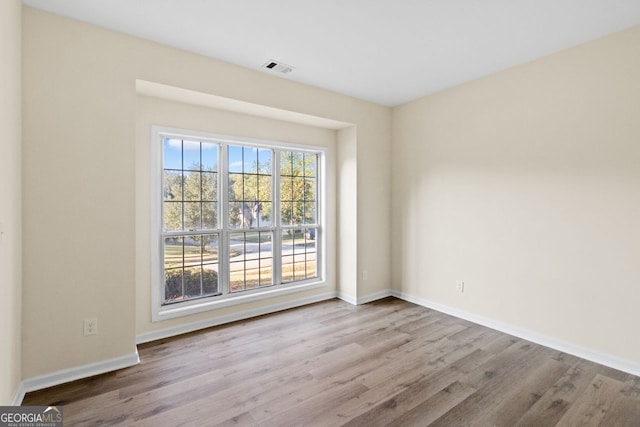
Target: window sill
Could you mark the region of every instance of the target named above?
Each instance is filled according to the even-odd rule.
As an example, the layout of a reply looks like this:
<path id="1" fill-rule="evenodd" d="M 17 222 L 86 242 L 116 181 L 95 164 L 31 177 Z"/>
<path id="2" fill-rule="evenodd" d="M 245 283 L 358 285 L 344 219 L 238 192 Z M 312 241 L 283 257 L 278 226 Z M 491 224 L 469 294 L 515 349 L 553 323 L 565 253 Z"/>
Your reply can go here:
<path id="1" fill-rule="evenodd" d="M 160 307 L 153 310 L 152 315 L 152 322 L 157 322 L 198 313 L 236 305 L 248 303 L 264 299 L 272 298 L 322 287 L 327 285 L 326 281 L 320 281 L 317 280 L 293 285 L 281 285 L 256 292 L 239 295 L 229 295 L 219 296 L 180 303 Z"/>

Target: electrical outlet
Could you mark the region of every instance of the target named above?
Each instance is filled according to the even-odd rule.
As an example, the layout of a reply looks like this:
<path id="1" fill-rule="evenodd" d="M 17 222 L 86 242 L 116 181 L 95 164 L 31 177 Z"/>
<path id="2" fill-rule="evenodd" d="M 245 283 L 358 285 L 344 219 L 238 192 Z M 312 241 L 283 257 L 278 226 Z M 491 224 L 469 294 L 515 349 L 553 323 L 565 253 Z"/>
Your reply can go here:
<path id="1" fill-rule="evenodd" d="M 456 289 L 461 293 L 465 292 L 464 291 L 464 281 L 457 281 L 456 284 Z"/>
<path id="2" fill-rule="evenodd" d="M 362 280 L 365 281 L 368 279 L 368 275 L 366 270 L 363 270 L 362 273 Z"/>
<path id="3" fill-rule="evenodd" d="M 96 318 L 89 318 L 84 320 L 84 336 L 95 335 L 98 333 L 98 319 Z"/>

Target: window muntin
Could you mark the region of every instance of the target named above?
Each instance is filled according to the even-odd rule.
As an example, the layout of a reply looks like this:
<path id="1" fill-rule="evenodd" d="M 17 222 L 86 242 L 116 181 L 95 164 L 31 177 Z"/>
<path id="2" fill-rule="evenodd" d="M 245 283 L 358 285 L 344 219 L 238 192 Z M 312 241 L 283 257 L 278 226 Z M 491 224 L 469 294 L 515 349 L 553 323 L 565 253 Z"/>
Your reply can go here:
<path id="1" fill-rule="evenodd" d="M 220 291 L 218 279 L 219 275 L 218 252 L 218 234 L 205 234 L 201 235 L 191 235 L 164 237 L 164 268 L 165 280 L 164 303 L 169 304 L 208 296 L 219 295 Z"/>
<path id="2" fill-rule="evenodd" d="M 317 154 L 295 151 L 281 151 L 280 162 L 280 191 L 281 225 L 292 225 L 315 224 L 317 215 L 316 190 L 317 183 L 316 179 L 317 159 Z"/>
<path id="3" fill-rule="evenodd" d="M 218 177 L 217 162 L 219 147 L 214 143 L 172 138 L 163 138 L 163 231 L 194 231 L 212 229 L 217 229 L 218 225 Z"/>
<path id="4" fill-rule="evenodd" d="M 162 186 L 162 231 L 164 270 L 163 304 L 170 304 L 220 294 L 218 248 L 219 235 L 218 228 L 218 168 L 219 146 L 213 142 L 165 137 L 162 141 L 163 149 Z"/>
<path id="5" fill-rule="evenodd" d="M 266 227 L 270 227 L 273 201 L 272 196 L 272 150 L 253 147 L 247 147 L 228 145 L 228 174 L 229 228 L 248 229 Z"/>
<path id="6" fill-rule="evenodd" d="M 287 283 L 302 280 L 316 278 L 318 274 L 317 269 L 317 243 L 316 239 L 317 233 L 317 228 L 309 228 L 291 229 L 282 230 L 282 251 L 281 274 L 283 283 Z"/>
<path id="7" fill-rule="evenodd" d="M 160 306 L 211 297 L 222 298 L 258 292 L 267 287 L 281 287 L 320 279 L 318 237 L 322 233 L 318 218 L 318 172 L 320 151 L 313 149 L 272 146 L 220 139 L 194 137 L 186 138 L 160 133 L 162 141 L 162 177 L 160 261 L 164 283 Z"/>
<path id="8" fill-rule="evenodd" d="M 318 231 L 317 227 L 308 227 L 308 225 L 316 226 L 317 218 L 317 174 L 318 154 L 288 150 L 280 153 L 280 216 L 282 227 L 281 275 L 283 283 L 293 282 L 317 277 L 317 250 L 316 237 Z"/>
<path id="9" fill-rule="evenodd" d="M 230 277 L 230 286 L 229 291 L 232 293 L 273 285 L 273 233 L 270 231 L 260 232 L 242 232 L 238 233 L 234 232 L 229 234 L 229 239 L 230 261 L 229 265 Z"/>

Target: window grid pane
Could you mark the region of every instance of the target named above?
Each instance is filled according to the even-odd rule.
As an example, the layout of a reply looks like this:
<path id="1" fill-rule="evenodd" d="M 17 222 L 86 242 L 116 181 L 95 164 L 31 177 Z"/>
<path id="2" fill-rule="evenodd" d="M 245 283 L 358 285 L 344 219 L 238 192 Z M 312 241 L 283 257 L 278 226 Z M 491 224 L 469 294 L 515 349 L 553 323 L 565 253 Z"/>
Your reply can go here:
<path id="1" fill-rule="evenodd" d="M 229 242 L 230 266 L 229 280 L 230 284 L 229 288 L 231 293 L 267 286 L 271 286 L 273 283 L 272 265 L 273 253 L 272 244 L 273 236 L 272 232 L 242 232 L 238 233 L 230 233 Z"/>
<path id="2" fill-rule="evenodd" d="M 282 252 L 281 256 L 282 260 L 281 273 L 283 283 L 309 279 L 317 277 L 317 245 L 316 240 L 317 232 L 317 228 L 303 228 L 299 229 L 288 229 L 282 231 Z"/>
<path id="3" fill-rule="evenodd" d="M 217 177 L 217 160 L 219 148 L 217 144 L 190 140 L 184 140 L 173 138 L 164 138 L 163 147 L 163 212 L 163 231 L 190 231 L 213 230 L 218 228 Z"/>
<path id="4" fill-rule="evenodd" d="M 165 295 L 164 304 L 168 304 L 220 294 L 218 278 L 218 234 L 206 234 L 202 235 L 173 236 L 164 238 Z"/>
<path id="5" fill-rule="evenodd" d="M 280 179 L 281 225 L 302 225 L 315 224 L 317 216 L 316 192 L 317 184 L 315 173 L 317 166 L 317 155 L 303 152 L 287 151 L 281 151 Z"/>
<path id="6" fill-rule="evenodd" d="M 228 150 L 228 190 L 229 210 L 228 227 L 234 229 L 248 229 L 271 226 L 272 192 L 271 158 L 272 158 L 271 150 L 229 145 Z"/>

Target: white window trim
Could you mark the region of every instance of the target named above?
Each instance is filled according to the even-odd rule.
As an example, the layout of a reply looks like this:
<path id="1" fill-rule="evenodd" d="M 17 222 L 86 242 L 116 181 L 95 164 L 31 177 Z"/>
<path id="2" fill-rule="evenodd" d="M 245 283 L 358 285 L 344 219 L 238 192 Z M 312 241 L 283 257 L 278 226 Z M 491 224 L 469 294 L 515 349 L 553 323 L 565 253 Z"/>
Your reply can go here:
<path id="1" fill-rule="evenodd" d="M 160 126 L 152 126 L 150 152 L 151 156 L 150 171 L 151 209 L 150 215 L 151 237 L 151 285 L 152 323 L 169 319 L 240 304 L 267 299 L 327 286 L 326 255 L 327 239 L 326 232 L 326 170 L 327 147 L 282 142 L 215 134 Z M 162 262 L 162 220 L 160 207 L 162 202 L 162 139 L 166 136 L 185 138 L 195 138 L 233 144 L 247 144 L 264 148 L 316 152 L 318 156 L 317 170 L 319 179 L 317 181 L 318 204 L 317 209 L 318 223 L 321 227 L 317 237 L 317 253 L 316 258 L 318 277 L 308 280 L 275 285 L 260 289 L 249 290 L 236 294 L 227 294 L 185 301 L 168 305 L 162 305 L 164 281 L 164 266 Z M 224 181 L 224 168 L 220 165 L 220 181 Z M 220 262 L 220 270 L 227 270 Z M 221 208 L 222 212 L 226 212 L 226 208 Z M 278 172 L 274 169 L 274 174 Z"/>

